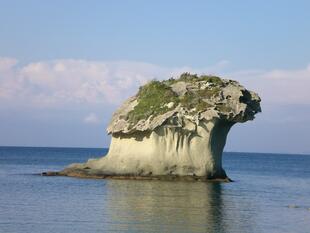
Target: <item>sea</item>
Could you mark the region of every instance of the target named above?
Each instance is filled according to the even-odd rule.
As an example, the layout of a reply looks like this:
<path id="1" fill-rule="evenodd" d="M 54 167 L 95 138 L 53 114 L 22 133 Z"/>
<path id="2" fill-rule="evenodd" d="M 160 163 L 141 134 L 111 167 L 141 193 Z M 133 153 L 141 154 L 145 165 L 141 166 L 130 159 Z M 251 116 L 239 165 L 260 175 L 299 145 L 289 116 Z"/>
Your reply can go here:
<path id="1" fill-rule="evenodd" d="M 46 171 L 54 171 L 61 170 L 70 163 L 84 162 L 88 159 L 104 156 L 108 149 L 79 148 L 8 147 L 0 147 L 0 233 L 76 233 L 109 232 L 170 232 L 251 233 L 267 232 L 272 233 L 310 233 L 310 155 L 290 154 L 283 154 L 239 153 L 227 152 L 223 154 L 223 165 L 228 175 L 235 182 L 227 183 L 220 183 L 124 180 L 84 179 L 65 177 L 45 177 L 37 174 Z"/>

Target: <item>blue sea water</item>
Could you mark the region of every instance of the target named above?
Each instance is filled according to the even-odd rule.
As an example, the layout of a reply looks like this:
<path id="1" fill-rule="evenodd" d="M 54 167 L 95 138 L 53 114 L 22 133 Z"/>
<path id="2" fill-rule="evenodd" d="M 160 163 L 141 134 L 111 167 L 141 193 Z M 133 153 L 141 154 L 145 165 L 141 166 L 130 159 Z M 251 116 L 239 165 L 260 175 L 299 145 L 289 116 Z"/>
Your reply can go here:
<path id="1" fill-rule="evenodd" d="M 310 233 L 310 155 L 265 154 L 245 153 L 224 153 L 224 167 L 227 173 L 236 182 L 228 183 L 180 182 L 117 180 L 102 180 L 82 179 L 63 177 L 45 177 L 34 174 L 49 170 L 59 170 L 70 163 L 86 161 L 89 157 L 98 157 L 106 153 L 108 149 L 50 148 L 0 147 L 0 233 L 43 233 L 47 232 L 60 233 L 113 232 L 185 232 L 240 233 L 244 232 L 255 233 L 261 232 L 284 233 Z"/>

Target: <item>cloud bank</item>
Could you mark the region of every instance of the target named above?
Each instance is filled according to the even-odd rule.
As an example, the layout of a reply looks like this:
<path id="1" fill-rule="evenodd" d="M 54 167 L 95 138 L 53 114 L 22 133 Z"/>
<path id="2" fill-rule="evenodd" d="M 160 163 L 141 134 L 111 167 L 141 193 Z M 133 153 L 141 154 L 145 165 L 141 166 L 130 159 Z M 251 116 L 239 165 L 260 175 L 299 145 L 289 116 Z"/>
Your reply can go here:
<path id="1" fill-rule="evenodd" d="M 233 78 L 240 81 L 244 85 L 249 88 L 254 90 L 260 94 L 264 102 L 271 104 L 310 104 L 310 94 L 309 90 L 310 84 L 310 64 L 304 68 L 290 70 L 280 69 L 276 69 L 268 71 L 244 71 L 234 72 L 229 75 Z"/>
<path id="2" fill-rule="evenodd" d="M 227 71 L 227 67 L 230 65 L 228 61 L 222 61 L 211 67 L 207 67 L 200 69 L 195 69 L 191 67 L 174 67 L 170 68 L 142 62 L 119 61 L 115 62 L 66 59 L 34 62 L 21 66 L 15 58 L 0 58 L 0 103 L 3 105 L 22 105 L 34 107 L 57 107 L 78 104 L 86 104 L 118 105 L 122 100 L 135 93 L 139 86 L 154 78 L 161 79 L 177 75 L 185 71 L 188 71 L 197 73 L 214 74 L 238 80 L 247 87 L 256 91 L 261 95 L 264 102 L 275 104 L 309 104 L 310 94 L 308 90 L 310 83 L 310 65 L 302 69 L 288 70 L 252 71 Z"/>
<path id="3" fill-rule="evenodd" d="M 31 63 L 23 66 L 18 66 L 16 60 L 3 57 L 0 61 L 0 101 L 5 101 L 18 103 L 26 103 L 35 106 L 56 106 L 68 104 L 94 104 L 99 103 L 112 104 L 117 103 L 138 86 L 150 79 L 154 77 L 155 70 L 160 72 L 160 68 L 150 64 L 131 62 L 103 62 L 79 60 L 58 60 L 52 61 Z"/>

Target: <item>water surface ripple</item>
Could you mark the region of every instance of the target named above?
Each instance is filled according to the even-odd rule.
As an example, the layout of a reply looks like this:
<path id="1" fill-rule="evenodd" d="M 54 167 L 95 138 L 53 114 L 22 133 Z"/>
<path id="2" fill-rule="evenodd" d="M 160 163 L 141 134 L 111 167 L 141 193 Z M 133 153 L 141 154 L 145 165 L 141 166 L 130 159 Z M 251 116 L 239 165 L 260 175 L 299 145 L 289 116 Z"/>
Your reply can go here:
<path id="1" fill-rule="evenodd" d="M 105 149 L 0 147 L 0 233 L 22 233 L 29 232 L 34 233 L 55 232 L 59 233 L 112 232 L 185 232 L 236 233 L 245 232 L 254 233 L 258 232 L 305 233 L 310 233 L 310 156 L 304 155 L 264 154 L 242 153 L 224 153 L 224 166 L 228 174 L 235 182 L 226 184 L 216 183 L 115 180 L 101 180 L 81 179 L 62 177 L 43 177 L 33 174 L 48 170 L 60 170 L 69 163 L 86 161 L 89 157 L 97 157 L 106 153 Z"/>

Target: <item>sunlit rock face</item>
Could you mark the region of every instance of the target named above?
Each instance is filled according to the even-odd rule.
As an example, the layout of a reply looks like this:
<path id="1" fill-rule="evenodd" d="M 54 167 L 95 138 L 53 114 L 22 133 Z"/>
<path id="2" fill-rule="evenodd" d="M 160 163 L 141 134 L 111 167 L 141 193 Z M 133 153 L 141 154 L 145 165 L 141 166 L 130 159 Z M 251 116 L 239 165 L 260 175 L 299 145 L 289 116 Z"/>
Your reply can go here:
<path id="1" fill-rule="evenodd" d="M 259 96 L 254 92 L 247 90 L 236 81 L 223 79 L 213 76 L 200 76 L 184 73 L 177 79 L 171 79 L 163 81 L 152 81 L 141 87 L 136 95 L 130 98 L 115 112 L 107 129 L 108 133 L 113 136 L 108 154 L 100 159 L 92 159 L 84 164 L 73 164 L 63 171 L 62 175 L 85 176 L 147 177 L 151 178 L 184 177 L 202 180 L 213 179 L 224 179 L 228 177 L 222 167 L 222 154 L 228 132 L 235 123 L 253 120 L 255 114 L 261 111 Z"/>

